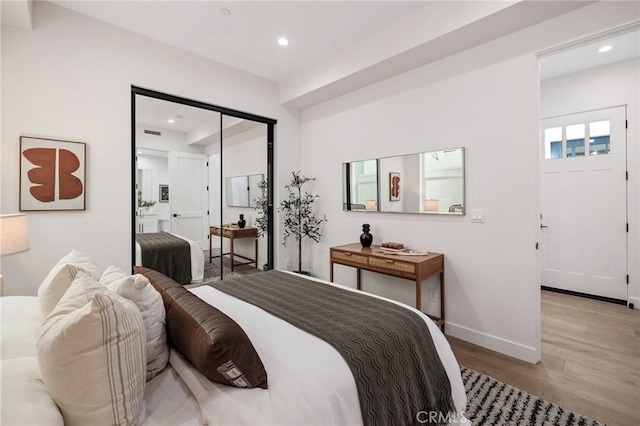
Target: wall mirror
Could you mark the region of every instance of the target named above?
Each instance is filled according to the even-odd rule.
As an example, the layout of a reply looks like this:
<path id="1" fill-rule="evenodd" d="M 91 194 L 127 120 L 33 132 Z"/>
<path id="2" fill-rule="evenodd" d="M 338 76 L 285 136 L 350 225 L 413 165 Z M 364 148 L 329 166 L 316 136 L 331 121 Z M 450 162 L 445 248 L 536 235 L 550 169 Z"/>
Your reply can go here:
<path id="1" fill-rule="evenodd" d="M 248 207 L 255 208 L 257 199 L 262 196 L 262 191 L 258 188 L 258 183 L 264 179 L 264 174 L 254 174 L 252 175 L 226 177 L 226 204 L 230 207 Z"/>
<path id="2" fill-rule="evenodd" d="M 465 215 L 465 195 L 464 170 L 465 158 L 464 147 L 450 149 L 344 163 L 342 168 L 343 182 L 343 210 L 352 211 L 364 211 Z"/>

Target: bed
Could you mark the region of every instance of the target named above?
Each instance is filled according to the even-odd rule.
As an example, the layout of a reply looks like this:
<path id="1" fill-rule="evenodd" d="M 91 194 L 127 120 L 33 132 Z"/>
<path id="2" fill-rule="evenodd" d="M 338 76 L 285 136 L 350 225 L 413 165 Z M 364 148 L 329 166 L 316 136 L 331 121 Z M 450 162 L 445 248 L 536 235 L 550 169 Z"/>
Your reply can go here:
<path id="1" fill-rule="evenodd" d="M 199 244 L 185 237 L 169 232 L 162 232 L 160 233 L 152 233 L 136 234 L 136 266 L 144 266 L 158 270 L 182 284 L 198 283 L 202 282 L 204 275 L 204 259 L 203 252 Z M 187 243 L 189 252 L 185 255 L 180 253 L 180 246 L 186 249 Z M 152 250 L 149 255 L 143 254 L 147 249 Z M 162 249 L 157 248 L 159 243 L 163 244 Z"/>
<path id="2" fill-rule="evenodd" d="M 350 425 L 363 424 L 357 390 L 353 375 L 341 355 L 329 344 L 257 307 L 210 286 L 199 286 L 188 291 L 227 314 L 243 329 L 259 354 L 269 375 L 269 389 L 245 389 L 223 385 L 209 381 L 176 349 L 172 347 L 168 367 L 146 384 L 143 407 L 140 416 L 139 425 L 167 425 L 184 426 L 205 424 L 214 425 Z M 3 425 L 21 424 L 62 425 L 62 417 L 39 375 L 36 353 L 36 343 L 42 322 L 37 297 L 0 297 L 2 376 L 2 412 L 0 420 Z M 444 336 L 433 322 L 423 314 L 405 305 L 389 301 L 420 316 L 429 329 L 439 358 L 447 374 L 458 419 L 451 423 L 465 423 L 464 414 L 466 398 L 458 364 Z M 307 279 L 346 292 L 358 291 L 313 278 Z M 371 298 L 387 300 L 376 295 Z"/>

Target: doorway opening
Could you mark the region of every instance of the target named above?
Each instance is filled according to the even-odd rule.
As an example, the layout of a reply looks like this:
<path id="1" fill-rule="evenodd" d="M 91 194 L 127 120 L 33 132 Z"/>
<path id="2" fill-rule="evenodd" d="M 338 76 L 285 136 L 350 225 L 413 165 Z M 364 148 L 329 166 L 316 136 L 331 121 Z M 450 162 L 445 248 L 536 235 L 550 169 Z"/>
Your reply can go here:
<path id="1" fill-rule="evenodd" d="M 630 249 L 638 250 L 629 246 L 629 166 L 637 168 L 637 161 L 630 162 L 627 143 L 628 107 L 637 108 L 637 96 L 631 95 L 633 83 L 637 85 L 640 50 L 640 29 L 636 25 L 610 31 L 539 56 L 540 82 L 540 209 L 541 287 L 550 290 L 589 297 L 624 304 L 628 302 L 629 267 Z"/>

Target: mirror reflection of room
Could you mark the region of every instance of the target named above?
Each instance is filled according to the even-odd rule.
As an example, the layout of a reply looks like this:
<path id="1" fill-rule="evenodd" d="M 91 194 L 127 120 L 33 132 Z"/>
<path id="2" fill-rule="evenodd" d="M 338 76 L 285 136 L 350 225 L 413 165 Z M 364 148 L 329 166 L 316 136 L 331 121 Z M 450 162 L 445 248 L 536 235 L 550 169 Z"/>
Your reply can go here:
<path id="1" fill-rule="evenodd" d="M 223 115 L 222 162 L 223 167 L 222 174 L 224 181 L 222 198 L 224 202 L 222 209 L 224 225 L 238 226 L 241 220 L 244 231 L 237 231 L 233 242 L 234 260 L 234 265 L 256 267 L 261 269 L 267 261 L 267 239 L 262 237 L 255 239 L 254 235 L 261 234 L 257 226 L 256 219 L 260 212 L 255 209 L 257 199 L 266 196 L 258 186 L 259 182 L 264 180 L 267 172 L 267 125 L 249 120 Z M 231 243 L 230 238 L 222 238 L 221 242 L 223 253 L 227 253 L 226 260 L 230 261 Z"/>
<path id="2" fill-rule="evenodd" d="M 351 162 L 343 164 L 343 210 L 411 213 L 446 214 L 464 215 L 464 148 L 450 149 Z"/>
<path id="3" fill-rule="evenodd" d="M 206 282 L 211 279 L 231 278 L 238 274 L 247 274 L 269 269 L 273 254 L 269 250 L 273 242 L 268 198 L 269 148 L 274 146 L 267 141 L 273 137 L 272 120 L 248 114 L 237 112 L 242 118 L 218 112 L 217 107 L 135 87 L 135 174 L 134 202 L 135 216 L 134 263 L 165 273 L 182 284 Z M 184 274 L 177 270 L 175 265 L 190 264 Z M 164 250 L 164 260 L 152 260 L 161 258 L 159 250 Z"/>
<path id="4" fill-rule="evenodd" d="M 250 207 L 255 208 L 257 199 L 262 196 L 262 192 L 259 187 L 259 183 L 264 179 L 264 174 L 256 174 L 252 175 L 225 177 L 226 197 L 226 205 L 230 207 Z"/>

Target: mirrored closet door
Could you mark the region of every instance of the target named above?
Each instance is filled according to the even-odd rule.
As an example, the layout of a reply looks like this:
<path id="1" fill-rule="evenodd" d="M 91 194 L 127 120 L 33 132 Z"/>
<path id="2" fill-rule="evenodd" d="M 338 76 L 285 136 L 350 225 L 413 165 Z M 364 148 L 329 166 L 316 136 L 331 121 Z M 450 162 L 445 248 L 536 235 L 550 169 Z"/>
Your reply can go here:
<path id="1" fill-rule="evenodd" d="M 267 270 L 273 265 L 272 179 L 274 120 L 132 86 L 132 235 L 132 263 L 159 270 L 184 284 L 214 278 L 223 278 L 233 272 Z M 188 254 L 179 254 L 189 246 Z M 178 271 L 185 268 L 191 272 Z"/>

